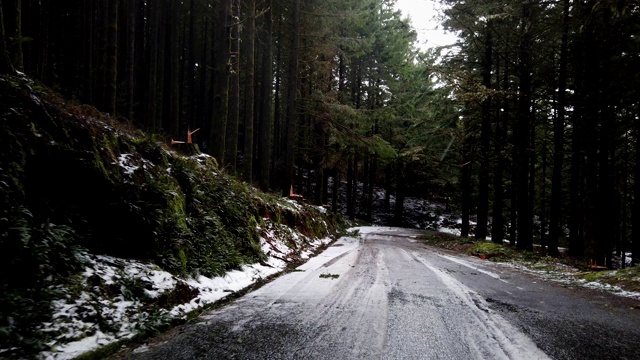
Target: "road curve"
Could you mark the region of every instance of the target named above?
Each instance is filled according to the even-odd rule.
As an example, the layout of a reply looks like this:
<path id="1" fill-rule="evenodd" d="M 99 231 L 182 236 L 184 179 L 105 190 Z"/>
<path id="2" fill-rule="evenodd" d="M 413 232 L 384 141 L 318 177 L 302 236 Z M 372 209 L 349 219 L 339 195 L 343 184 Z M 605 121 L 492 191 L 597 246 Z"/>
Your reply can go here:
<path id="1" fill-rule="evenodd" d="M 200 317 L 196 323 L 185 325 L 138 348 L 119 354 L 117 358 L 138 359 L 514 359 L 637 359 L 640 340 L 640 315 L 636 309 L 640 302 L 592 290 L 573 288 L 541 280 L 508 267 L 449 253 L 422 245 L 411 230 L 389 229 L 376 233 L 366 234 L 363 239 L 344 238 L 306 264 L 226 306 Z"/>

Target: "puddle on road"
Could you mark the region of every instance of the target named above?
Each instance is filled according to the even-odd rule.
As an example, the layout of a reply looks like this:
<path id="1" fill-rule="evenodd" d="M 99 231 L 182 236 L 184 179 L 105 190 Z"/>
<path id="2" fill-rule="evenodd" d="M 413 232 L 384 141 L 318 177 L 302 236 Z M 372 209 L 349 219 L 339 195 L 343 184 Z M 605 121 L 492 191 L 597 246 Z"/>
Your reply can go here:
<path id="1" fill-rule="evenodd" d="M 491 298 L 486 298 L 486 302 L 488 303 L 497 310 L 500 311 L 517 312 L 519 311 L 517 307 L 515 305 L 495 299 Z"/>

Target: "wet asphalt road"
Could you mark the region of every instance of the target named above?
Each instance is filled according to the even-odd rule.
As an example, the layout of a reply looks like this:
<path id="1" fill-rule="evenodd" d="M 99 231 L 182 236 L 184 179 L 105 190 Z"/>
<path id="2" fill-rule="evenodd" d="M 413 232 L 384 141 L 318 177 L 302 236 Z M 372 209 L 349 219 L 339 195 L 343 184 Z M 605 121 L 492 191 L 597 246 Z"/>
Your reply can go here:
<path id="1" fill-rule="evenodd" d="M 133 359 L 541 359 L 640 359 L 640 301 L 623 298 L 598 291 L 572 287 L 544 280 L 505 266 L 428 247 L 415 240 L 415 233 L 397 229 L 368 234 L 363 239 L 343 238 L 326 251 L 299 268 L 215 311 L 201 316 L 198 321 L 178 328 L 117 358 Z"/>

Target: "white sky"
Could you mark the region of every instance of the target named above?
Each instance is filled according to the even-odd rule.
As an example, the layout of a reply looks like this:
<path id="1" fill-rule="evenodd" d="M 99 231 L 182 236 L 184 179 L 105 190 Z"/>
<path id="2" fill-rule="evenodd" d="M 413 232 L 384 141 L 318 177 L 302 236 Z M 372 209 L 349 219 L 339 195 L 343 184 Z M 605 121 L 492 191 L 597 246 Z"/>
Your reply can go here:
<path id="1" fill-rule="evenodd" d="M 416 46 L 422 49 L 453 44 L 456 40 L 456 36 L 442 30 L 442 26 L 437 18 L 441 15 L 441 6 L 437 0 L 397 0 L 396 8 L 402 11 L 403 17 L 409 17 L 418 34 L 418 38 Z"/>

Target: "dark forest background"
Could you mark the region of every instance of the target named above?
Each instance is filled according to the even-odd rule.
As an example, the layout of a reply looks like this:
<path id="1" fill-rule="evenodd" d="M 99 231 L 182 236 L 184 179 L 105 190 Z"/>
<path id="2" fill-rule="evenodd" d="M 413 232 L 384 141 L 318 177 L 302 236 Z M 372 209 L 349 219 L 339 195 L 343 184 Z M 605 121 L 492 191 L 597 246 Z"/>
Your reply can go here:
<path id="1" fill-rule="evenodd" d="M 291 189 L 320 205 L 345 186 L 347 215 L 370 218 L 376 186 L 384 188 L 396 199 L 396 221 L 401 225 L 404 196 L 451 198 L 462 215 L 462 235 L 504 241 L 523 249 L 533 249 L 534 241 L 554 256 L 564 246 L 574 256 L 612 267 L 612 254 L 632 251 L 634 263 L 640 261 L 640 193 L 640 119 L 640 4 L 636 1 L 605 0 L 445 1 L 444 26 L 460 36 L 457 45 L 421 52 L 413 46 L 416 36 L 410 22 L 394 9 L 394 0 L 101 0 L 97 1 L 1 0 L 0 72 L 22 72 L 61 93 L 70 103 L 89 104 L 112 117 L 133 123 L 166 142 L 187 140 L 188 131 L 201 150 L 212 155 L 226 171 L 264 189 L 289 194 Z"/>

